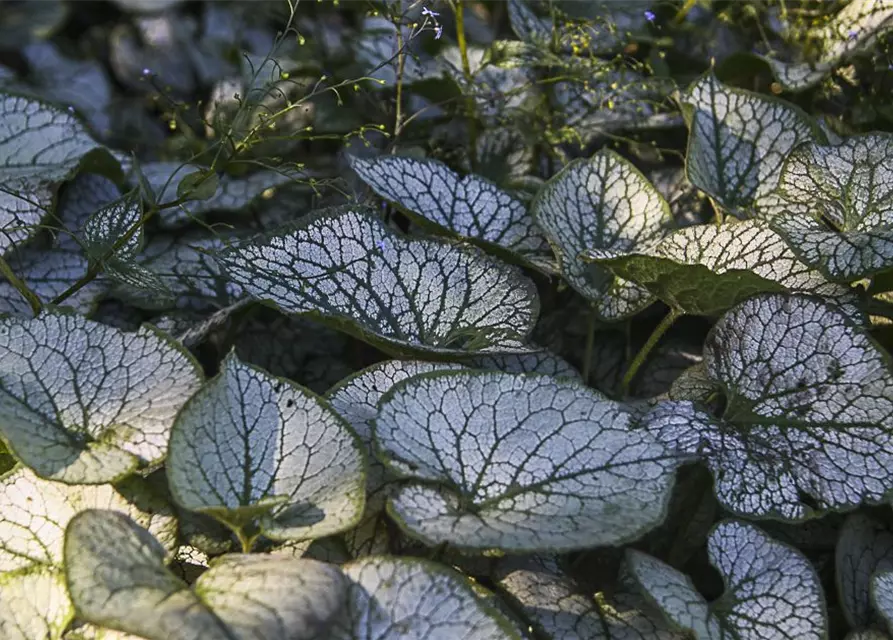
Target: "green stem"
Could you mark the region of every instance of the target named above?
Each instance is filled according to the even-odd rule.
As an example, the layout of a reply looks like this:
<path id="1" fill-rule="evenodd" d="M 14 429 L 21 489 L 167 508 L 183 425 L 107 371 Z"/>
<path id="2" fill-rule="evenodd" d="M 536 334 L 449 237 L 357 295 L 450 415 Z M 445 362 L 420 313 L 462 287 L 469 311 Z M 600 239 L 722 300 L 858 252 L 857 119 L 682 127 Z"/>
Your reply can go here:
<path id="1" fill-rule="evenodd" d="M 35 318 L 40 314 L 42 308 L 42 304 L 39 298 L 13 271 L 4 258 L 0 257 L 0 272 L 21 295 L 28 303 L 31 308 Z"/>
<path id="2" fill-rule="evenodd" d="M 396 32 L 397 42 L 397 59 L 396 82 L 396 107 L 393 144 L 391 149 L 391 153 L 395 153 L 398 145 L 398 140 L 403 128 L 403 121 L 404 117 L 402 108 L 403 102 L 403 79 L 405 67 L 405 56 L 404 45 L 402 29 L 402 25 L 398 23 Z"/>
<path id="3" fill-rule="evenodd" d="M 664 317 L 649 337 L 645 344 L 641 347 L 623 378 L 621 385 L 621 396 L 627 397 L 632 382 L 641 367 L 647 359 L 651 352 L 666 332 L 682 314 L 680 311 L 674 309 Z"/>
<path id="4" fill-rule="evenodd" d="M 464 0 L 455 0 L 454 9 L 456 20 L 456 28 L 457 42 L 460 53 L 464 77 L 469 91 L 472 91 L 473 77 L 469 60 L 464 25 Z M 476 154 L 477 150 L 476 146 L 478 135 L 476 116 L 476 110 L 473 96 L 469 94 L 466 98 L 466 106 L 469 134 L 469 155 L 473 172 L 477 164 Z"/>
<path id="5" fill-rule="evenodd" d="M 592 356 L 594 345 L 594 338 L 596 322 L 596 318 L 594 309 L 590 309 L 584 356 L 582 371 L 582 375 L 584 383 L 588 384 L 591 372 Z"/>
<path id="6" fill-rule="evenodd" d="M 251 553 L 253 547 L 257 537 L 256 535 L 251 535 L 247 534 L 244 527 L 234 527 L 234 530 L 241 546 L 242 552 L 246 554 Z"/>

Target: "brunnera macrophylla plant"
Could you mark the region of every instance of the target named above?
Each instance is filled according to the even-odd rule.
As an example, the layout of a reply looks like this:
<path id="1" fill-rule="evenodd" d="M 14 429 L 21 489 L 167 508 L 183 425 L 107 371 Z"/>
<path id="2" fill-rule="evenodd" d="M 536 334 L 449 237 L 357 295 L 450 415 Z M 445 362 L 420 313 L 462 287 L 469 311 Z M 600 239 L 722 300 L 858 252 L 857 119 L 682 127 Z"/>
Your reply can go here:
<path id="1" fill-rule="evenodd" d="M 21 45 L 28 72 L 0 67 L 0 638 L 66 640 L 660 639 L 893 637 L 893 324 L 893 143 L 884 127 L 837 126 L 810 91 L 852 99 L 836 82 L 874 71 L 893 8 L 886 1 L 828 8 L 651 3 L 507 2 L 503 18 L 468 0 L 303 10 L 284 1 L 285 26 L 240 4 L 119 1 L 107 65 L 67 59 L 53 43 Z M 151 153 L 115 145 L 125 127 L 108 92 L 154 96 L 169 134 Z M 680 63 L 694 29 L 724 32 L 711 51 L 715 64 Z M 748 82 L 730 83 L 723 53 L 769 63 Z M 91 101 L 58 87 L 59 68 L 90 74 Z M 65 24 L 48 10 L 34 31 Z M 750 28 L 767 41 L 738 51 Z M 188 101 L 200 94 L 213 97 L 195 113 Z M 245 53 L 238 63 L 224 53 L 228 42 Z"/>

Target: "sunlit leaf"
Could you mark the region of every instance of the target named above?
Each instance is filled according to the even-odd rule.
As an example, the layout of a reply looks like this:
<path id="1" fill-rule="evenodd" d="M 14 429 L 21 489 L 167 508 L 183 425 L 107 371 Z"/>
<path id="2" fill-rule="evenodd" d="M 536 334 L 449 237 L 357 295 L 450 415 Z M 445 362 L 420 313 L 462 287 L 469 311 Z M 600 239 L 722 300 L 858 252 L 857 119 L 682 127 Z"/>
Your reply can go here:
<path id="1" fill-rule="evenodd" d="M 729 510 L 750 516 L 804 519 L 819 509 L 847 510 L 866 502 L 878 502 L 893 486 L 893 382 L 889 357 L 842 312 L 812 298 L 766 295 L 749 299 L 723 316 L 707 336 L 699 385 L 700 405 L 684 401 L 658 404 L 643 423 L 663 443 L 686 456 L 702 456 L 713 471 L 717 496 Z"/>
<path id="2" fill-rule="evenodd" d="M 252 297 L 273 303 L 286 313 L 312 314 L 389 352 L 440 355 L 474 352 L 523 352 L 532 350 L 524 344 L 539 310 L 534 285 L 514 268 L 482 254 L 478 249 L 427 239 L 410 239 L 390 230 L 369 210 L 357 208 L 320 211 L 273 235 L 261 237 L 220 253 L 219 261 L 232 282 L 244 288 Z"/>
<path id="3" fill-rule="evenodd" d="M 98 625 L 138 635 L 150 640 L 245 640 L 256 638 L 292 638 L 299 640 L 315 638 L 323 633 L 344 604 L 347 582 L 337 569 L 319 562 L 260 555 L 227 555 L 217 559 L 191 588 L 164 567 L 165 551 L 151 535 L 123 514 L 99 510 L 88 510 L 77 515 L 68 526 L 65 539 L 65 565 L 68 590 L 80 618 Z"/>
<path id="4" fill-rule="evenodd" d="M 523 203 L 490 182 L 475 175 L 461 177 L 444 164 L 435 160 L 420 160 L 407 157 L 383 156 L 369 160 L 350 156 L 350 167 L 380 196 L 398 204 L 406 211 L 424 222 L 431 222 L 452 232 L 461 237 L 493 244 L 522 253 L 544 249 L 545 242 Z"/>
<path id="5" fill-rule="evenodd" d="M 799 143 L 815 140 L 823 143 L 824 137 L 819 128 L 797 107 L 776 98 L 722 85 L 711 72 L 694 83 L 679 99 L 689 128 L 689 137 L 686 159 L 687 176 L 692 183 L 717 201 L 724 208 L 741 218 L 757 214 L 761 199 L 772 191 L 777 183 L 781 167 L 787 154 Z"/>
<path id="6" fill-rule="evenodd" d="M 330 637 L 334 640 L 372 640 L 377 638 L 398 637 L 404 640 L 451 640 L 457 638 L 468 640 L 520 640 L 520 636 L 504 616 L 476 596 L 468 579 L 449 568 L 423 559 L 407 558 L 392 558 L 377 556 L 357 561 L 344 566 L 343 571 L 350 581 L 347 604 L 344 613 L 338 617 Z"/>
<path id="7" fill-rule="evenodd" d="M 424 373 L 396 385 L 383 397 L 375 423 L 375 442 L 380 456 L 394 473 L 420 482 L 406 484 L 389 502 L 389 512 L 407 533 L 433 545 L 444 543 L 467 549 L 499 548 L 507 551 L 566 550 L 617 543 L 637 537 L 662 521 L 676 466 L 667 451 L 648 434 L 632 429 L 628 409 L 573 381 L 540 376 L 476 371 Z"/>
<path id="8" fill-rule="evenodd" d="M 365 458 L 354 434 L 327 404 L 306 389 L 244 364 L 232 353 L 224 360 L 221 373 L 203 386 L 181 410 L 172 428 L 166 470 L 172 494 L 179 506 L 209 514 L 237 529 L 257 521 L 264 534 L 271 539 L 309 539 L 337 533 L 354 526 L 362 514 L 365 495 Z"/>
<path id="9" fill-rule="evenodd" d="M 774 541 L 753 525 L 727 520 L 717 525 L 709 537 L 707 548 L 710 562 L 722 576 L 726 589 L 718 599 L 708 603 L 695 588 L 689 577 L 657 559 L 635 550 L 627 551 L 631 571 L 649 597 L 680 629 L 689 631 L 698 640 L 751 637 L 769 640 L 818 640 L 826 638 L 828 633 L 823 590 L 815 571 L 807 559 L 796 549 Z"/>
<path id="10" fill-rule="evenodd" d="M 801 263 L 779 235 L 770 229 L 766 222 L 758 219 L 720 226 L 700 225 L 684 228 L 650 245 L 628 251 L 593 250 L 586 253 L 585 258 L 611 270 L 614 274 L 642 286 L 674 309 L 694 315 L 718 315 L 754 294 L 786 291 L 818 294 L 839 302 L 855 303 L 855 297 L 847 287 L 829 283 L 822 274 Z"/>
<path id="11" fill-rule="evenodd" d="M 786 240 L 800 260 L 822 272 L 833 281 L 852 282 L 893 268 L 893 171 L 888 164 L 893 150 L 893 136 L 886 134 L 868 134 L 847 138 L 838 145 L 828 146 L 806 144 L 794 149 L 783 166 L 777 187 L 764 207 L 766 215 L 772 216 L 772 225 Z"/>
<path id="12" fill-rule="evenodd" d="M 0 574 L 0 636 L 7 640 L 59 640 L 74 615 L 74 609 L 68 596 L 63 575 L 59 571 L 44 567 Z"/>
<path id="13" fill-rule="evenodd" d="M 766 58 L 780 83 L 788 90 L 799 91 L 806 89 L 816 84 L 845 59 L 859 52 L 869 49 L 880 39 L 883 34 L 893 28 L 893 3 L 889 0 L 852 0 L 828 23 L 811 30 L 807 37 L 809 42 L 816 43 L 819 53 L 815 58 L 807 61 L 785 62 L 773 57 Z"/>
<path id="14" fill-rule="evenodd" d="M 851 627 L 858 628 L 873 626 L 878 620 L 871 606 L 870 590 L 871 578 L 876 571 L 888 571 L 893 569 L 893 532 L 881 523 L 865 514 L 856 513 L 849 516 L 841 529 L 835 552 L 835 574 L 839 597 L 843 612 Z"/>
<path id="15" fill-rule="evenodd" d="M 632 315 L 647 306 L 653 299 L 646 290 L 632 283 L 615 277 L 605 269 L 585 262 L 579 258 L 580 252 L 590 249 L 625 251 L 654 240 L 665 233 L 663 226 L 671 217 L 669 207 L 661 195 L 634 166 L 612 151 L 602 149 L 590 158 L 573 161 L 549 180 L 532 205 L 532 212 L 537 223 L 543 229 L 559 256 L 562 272 L 570 285 L 592 302 L 599 316 L 607 320 L 616 320 Z"/>
<path id="16" fill-rule="evenodd" d="M 166 454 L 168 436 L 175 414 L 200 384 L 200 371 L 196 362 L 176 345 L 148 328 L 130 334 L 72 315 L 45 312 L 35 319 L 0 319 L 0 433 L 15 455 L 41 477 L 76 484 L 99 484 L 123 478 L 138 467 L 158 464 Z"/>
<path id="17" fill-rule="evenodd" d="M 70 520 L 79 512 L 89 508 L 109 509 L 125 513 L 154 534 L 166 549 L 174 549 L 177 536 L 177 523 L 169 506 L 163 499 L 153 493 L 145 481 L 141 479 L 128 480 L 116 487 L 109 485 L 68 485 L 41 479 L 28 469 L 20 467 L 0 478 L 0 572 L 24 569 L 37 565 L 61 569 L 64 532 Z"/>

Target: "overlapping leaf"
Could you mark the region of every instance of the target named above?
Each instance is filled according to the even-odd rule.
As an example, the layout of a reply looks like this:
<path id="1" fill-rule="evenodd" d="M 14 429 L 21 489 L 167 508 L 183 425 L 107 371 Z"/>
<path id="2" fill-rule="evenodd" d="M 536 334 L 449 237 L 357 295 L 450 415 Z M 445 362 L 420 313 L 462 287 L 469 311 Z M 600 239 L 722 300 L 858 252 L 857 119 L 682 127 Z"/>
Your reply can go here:
<path id="1" fill-rule="evenodd" d="M 724 521 L 715 527 L 709 538 L 707 548 L 710 562 L 722 575 L 726 589 L 721 597 L 708 604 L 686 575 L 659 560 L 638 551 L 630 550 L 627 556 L 633 575 L 653 602 L 682 630 L 688 631 L 699 640 L 718 640 L 729 637 L 758 637 L 767 640 L 820 640 L 827 637 L 828 629 L 823 591 L 817 575 L 808 560 L 796 549 L 774 541 L 753 525 L 735 521 Z"/>
<path id="2" fill-rule="evenodd" d="M 233 353 L 223 362 L 221 374 L 206 384 L 181 410 L 172 428 L 166 470 L 172 494 L 180 506 L 214 516 L 237 530 L 256 521 L 265 535 L 273 539 L 309 539 L 337 533 L 353 526 L 361 516 L 365 500 L 365 458 L 355 435 L 327 404 L 307 390 L 240 362 Z"/>
<path id="3" fill-rule="evenodd" d="M 819 52 L 815 59 L 802 62 L 785 62 L 772 57 L 766 58 L 779 81 L 787 90 L 798 91 L 806 89 L 820 82 L 824 76 L 845 59 L 858 52 L 867 50 L 874 45 L 883 34 L 893 28 L 893 3 L 889 0 L 851 0 L 830 22 L 814 29 L 808 35 L 808 40 L 816 44 Z"/>
<path id="4" fill-rule="evenodd" d="M 504 616 L 477 596 L 467 578 L 444 566 L 426 560 L 377 556 L 357 561 L 344 566 L 343 571 L 350 581 L 346 608 L 343 615 L 339 617 L 331 633 L 332 640 L 371 640 L 378 638 L 397 636 L 405 640 L 451 640 L 455 638 L 470 640 L 520 640 L 521 636 Z"/>
<path id="5" fill-rule="evenodd" d="M 32 235 L 50 207 L 56 185 L 71 175 L 87 155 L 93 152 L 99 153 L 102 148 L 89 134 L 81 122 L 70 113 L 37 100 L 0 91 L 0 198 L 0 253 Z"/>
<path id="6" fill-rule="evenodd" d="M 153 493 L 143 479 L 135 479 L 114 487 L 110 485 L 68 485 L 41 479 L 28 469 L 19 467 L 0 478 L 0 572 L 21 570 L 36 566 L 60 569 L 62 565 L 62 551 L 65 528 L 76 514 L 87 509 L 108 509 L 125 513 L 154 534 L 166 549 L 174 549 L 177 537 L 177 523 L 169 506 L 163 499 Z"/>
<path id="7" fill-rule="evenodd" d="M 685 455 L 702 455 L 714 473 L 716 495 L 730 510 L 751 516 L 802 519 L 813 513 L 813 503 L 821 509 L 849 509 L 867 501 L 879 501 L 893 486 L 893 378 L 889 357 L 841 312 L 813 298 L 766 295 L 749 299 L 727 313 L 712 329 L 706 341 L 697 394 L 704 405 L 720 404 L 718 416 L 688 401 L 661 403 L 643 420 L 646 427 L 661 441 Z"/>
<path id="8" fill-rule="evenodd" d="M 0 636 L 7 640 L 58 640 L 74 616 L 74 609 L 67 593 L 64 578 L 61 573 L 48 568 L 44 567 L 0 574 Z"/>
<path id="9" fill-rule="evenodd" d="M 872 575 L 877 571 L 888 571 L 893 569 L 893 533 L 881 523 L 865 514 L 855 513 L 848 517 L 841 531 L 835 551 L 835 574 L 840 602 L 845 616 L 851 627 L 862 628 L 873 626 L 877 619 L 871 606 L 870 589 Z"/>
<path id="10" fill-rule="evenodd" d="M 420 160 L 407 157 L 389 156 L 367 159 L 350 156 L 351 168 L 380 196 L 398 204 L 410 214 L 444 228 L 462 237 L 494 244 L 513 251 L 528 253 L 543 249 L 546 242 L 535 227 L 524 203 L 490 182 L 475 175 L 461 177 L 444 164 L 435 160 Z"/>
<path id="11" fill-rule="evenodd" d="M 65 536 L 65 566 L 68 589 L 79 618 L 95 624 L 138 635 L 149 640 L 245 640 L 258 637 L 308 639 L 322 635 L 345 603 L 347 582 L 337 569 L 319 562 L 260 555 L 227 555 L 217 559 L 191 588 L 164 567 L 165 550 L 150 534 L 124 515 L 110 511 L 88 510 L 77 515 L 70 523 Z"/>
<path id="12" fill-rule="evenodd" d="M 847 138 L 837 145 L 805 144 L 794 150 L 784 164 L 777 187 L 763 210 L 772 217 L 772 225 L 784 238 L 802 261 L 819 270 L 833 281 L 849 282 L 893 269 L 893 170 L 888 163 L 893 150 L 893 136 L 886 134 L 867 134 Z"/>
<path id="13" fill-rule="evenodd" d="M 130 334 L 72 315 L 44 312 L 34 320 L 7 318 L 0 321 L 0 434 L 15 455 L 41 477 L 76 484 L 99 484 L 118 480 L 141 466 L 158 464 L 166 454 L 168 436 L 175 414 L 201 382 L 198 364 L 175 344 L 148 328 Z"/>
<path id="14" fill-rule="evenodd" d="M 389 502 L 389 512 L 406 532 L 430 544 L 447 543 L 464 549 L 498 548 L 511 551 L 562 550 L 613 544 L 637 537 L 662 521 L 676 466 L 664 447 L 645 432 L 632 429 L 626 408 L 575 382 L 543 376 L 474 371 L 424 373 L 396 385 L 383 397 L 375 423 L 375 440 L 380 456 L 396 474 L 422 482 L 406 484 Z"/>
<path id="15" fill-rule="evenodd" d="M 582 251 L 595 248 L 618 251 L 628 251 L 639 245 L 653 241 L 664 234 L 663 226 L 671 217 L 669 207 L 661 195 L 634 166 L 612 151 L 602 149 L 587 160 L 574 161 L 548 181 L 532 205 L 532 213 L 559 255 L 563 275 L 573 287 L 593 303 L 597 313 L 606 320 L 617 320 L 634 314 L 654 300 L 647 291 L 635 284 L 615 277 L 605 269 L 585 262 L 578 256 Z"/>
<path id="16" fill-rule="evenodd" d="M 682 634 L 670 631 L 658 612 L 637 592 L 635 584 L 630 584 L 629 578 L 620 581 L 619 587 L 608 601 L 602 594 L 598 596 L 590 595 L 559 567 L 554 558 L 539 556 L 525 559 L 509 558 L 501 564 L 498 571 L 500 587 L 521 606 L 526 619 L 546 637 L 556 640 L 576 640 L 580 638 L 591 640 L 682 640 Z"/>
<path id="17" fill-rule="evenodd" d="M 273 235 L 242 244 L 221 253 L 219 259 L 230 280 L 258 299 L 275 303 L 283 312 L 315 315 L 390 352 L 441 355 L 475 352 L 523 352 L 532 350 L 524 344 L 539 310 L 534 285 L 514 268 L 490 258 L 475 249 L 428 239 L 410 239 L 389 230 L 370 210 L 350 208 L 317 213 Z"/>
<path id="18" fill-rule="evenodd" d="M 886 623 L 888 629 L 893 629 L 893 571 L 881 571 L 872 576 L 871 583 L 871 595 L 873 603 L 876 609 Z"/>
<path id="19" fill-rule="evenodd" d="M 757 215 L 761 200 L 773 190 L 778 181 L 779 171 L 786 156 L 797 144 L 814 140 L 823 143 L 824 137 L 818 127 L 799 108 L 778 99 L 723 85 L 710 73 L 692 85 L 679 99 L 689 128 L 689 137 L 686 159 L 687 176 L 693 184 L 716 200 L 723 208 L 740 217 Z"/>
<path id="20" fill-rule="evenodd" d="M 677 311 L 696 315 L 718 315 L 755 294 L 786 291 L 818 294 L 838 302 L 855 303 L 855 297 L 847 287 L 829 283 L 822 274 L 801 263 L 779 235 L 762 219 L 722 225 L 700 225 L 684 228 L 652 244 L 626 252 L 595 250 L 587 252 L 583 257 L 609 269 L 616 275 L 642 286 Z"/>

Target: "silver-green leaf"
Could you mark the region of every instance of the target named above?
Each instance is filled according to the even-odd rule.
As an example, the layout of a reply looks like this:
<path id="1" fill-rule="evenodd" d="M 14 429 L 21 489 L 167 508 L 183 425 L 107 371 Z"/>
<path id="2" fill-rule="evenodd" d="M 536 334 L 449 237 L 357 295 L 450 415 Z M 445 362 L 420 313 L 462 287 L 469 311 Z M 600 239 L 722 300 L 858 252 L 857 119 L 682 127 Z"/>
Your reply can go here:
<path id="1" fill-rule="evenodd" d="M 423 222 L 430 222 L 463 238 L 494 244 L 523 254 L 545 249 L 545 240 L 535 227 L 524 203 L 487 180 L 474 175 L 461 177 L 443 163 L 435 160 L 383 155 L 369 160 L 350 155 L 350 166 L 379 196 L 396 203 Z"/>
<path id="2" fill-rule="evenodd" d="M 798 144 L 814 140 L 824 142 L 824 137 L 817 125 L 800 109 L 779 99 L 723 85 L 710 73 L 697 81 L 679 98 L 689 129 L 686 165 L 687 176 L 691 182 L 718 202 L 723 208 L 740 217 L 751 217 L 757 214 L 761 199 L 773 190 L 778 181 L 779 171 L 788 153 Z"/>
<path id="3" fill-rule="evenodd" d="M 211 515 L 235 529 L 257 522 L 265 535 L 273 540 L 310 539 L 338 533 L 354 526 L 362 515 L 365 499 L 365 456 L 354 433 L 326 403 L 306 389 L 245 364 L 232 353 L 224 360 L 221 373 L 202 387 L 181 410 L 172 428 L 166 469 L 172 495 L 179 506 Z"/>
<path id="4" fill-rule="evenodd" d="M 689 577 L 659 560 L 636 550 L 629 550 L 627 556 L 632 574 L 653 602 L 682 630 L 688 631 L 698 640 L 718 640 L 749 637 L 771 640 L 825 640 L 828 632 L 824 596 L 818 576 L 806 557 L 794 548 L 775 541 L 753 525 L 727 520 L 717 525 L 710 534 L 707 550 L 710 562 L 723 577 L 726 589 L 721 597 L 710 603 L 696 590 Z"/>
<path id="5" fill-rule="evenodd" d="M 877 621 L 876 614 L 872 609 L 870 596 L 871 578 L 876 571 L 893 571 L 893 532 L 880 522 L 863 513 L 856 513 L 849 516 L 842 527 L 835 550 L 835 576 L 842 610 L 851 627 L 858 628 L 873 626 Z"/>
<path id="6" fill-rule="evenodd" d="M 45 312 L 35 319 L 0 319 L 0 434 L 15 455 L 41 477 L 76 484 L 100 484 L 121 479 L 141 466 L 158 465 L 165 457 L 169 432 L 176 413 L 201 383 L 200 367 L 185 351 L 153 330 L 144 328 L 131 334 L 73 315 Z"/>
<path id="7" fill-rule="evenodd" d="M 850 136 L 837 145 L 804 144 L 794 150 L 783 166 L 777 187 L 763 208 L 771 220 L 773 228 L 783 236 L 800 260 L 820 271 L 833 281 L 850 282 L 893 269 L 893 169 L 890 165 L 890 158 L 893 153 L 893 135 L 881 133 Z"/>
<path id="8" fill-rule="evenodd" d="M 79 618 L 92 623 L 141 636 L 149 640 L 249 640 L 258 638 L 310 640 L 323 634 L 345 602 L 347 582 L 337 569 L 319 562 L 260 555 L 227 555 L 217 559 L 191 588 L 164 567 L 166 551 L 147 531 L 122 514 L 100 510 L 88 510 L 77 515 L 68 526 L 65 539 L 65 566 L 68 589 Z"/>
<path id="9" fill-rule="evenodd" d="M 74 616 L 74 609 L 67 593 L 64 577 L 60 571 L 44 567 L 40 567 L 21 571 L 9 572 L 0 574 L 0 636 L 6 640 L 59 640 Z"/>
<path id="10" fill-rule="evenodd" d="M 350 581 L 347 604 L 331 633 L 331 640 L 370 640 L 384 638 L 398 638 L 405 640 L 522 640 L 511 623 L 499 612 L 476 595 L 468 579 L 449 568 L 423 559 L 374 556 L 345 565 L 342 569 Z"/>
<path id="11" fill-rule="evenodd" d="M 797 520 L 814 514 L 813 502 L 821 509 L 849 510 L 865 502 L 879 502 L 893 487 L 893 374 L 888 356 L 842 312 L 814 298 L 773 294 L 751 298 L 725 314 L 707 336 L 697 393 L 702 405 L 684 401 L 658 404 L 642 422 L 658 439 L 685 456 L 702 456 L 713 471 L 717 496 L 731 511 L 754 517 L 774 517 Z M 713 415 L 705 407 L 717 403 L 724 405 L 720 415 Z"/>
<path id="12" fill-rule="evenodd" d="M 380 457 L 396 474 L 412 479 L 389 501 L 389 512 L 407 533 L 431 545 L 445 543 L 464 549 L 501 549 L 509 551 L 567 550 L 614 544 L 636 538 L 662 521 L 677 465 L 667 450 L 646 432 L 633 429 L 628 409 L 573 381 L 537 375 L 473 371 L 450 371 L 422 374 L 397 384 L 382 398 L 375 422 L 375 441 Z"/>
<path id="13" fill-rule="evenodd" d="M 534 285 L 515 268 L 484 255 L 481 250 L 426 238 L 410 239 L 390 230 L 370 211 L 359 207 L 320 211 L 271 236 L 258 238 L 221 252 L 218 260 L 231 280 L 257 299 L 275 303 L 283 312 L 316 316 L 389 352 L 446 356 L 479 352 L 525 352 L 533 349 L 524 344 L 538 313 L 539 304 Z"/>
<path id="14" fill-rule="evenodd" d="M 653 301 L 653 297 L 638 285 L 615 277 L 606 269 L 583 261 L 578 254 L 589 249 L 628 251 L 641 244 L 646 244 L 664 235 L 664 225 L 672 219 L 669 206 L 661 195 L 633 165 L 614 152 L 606 149 L 595 153 L 591 158 L 573 161 L 549 180 L 537 196 L 532 206 L 532 213 L 537 223 L 544 231 L 559 257 L 562 274 L 571 286 L 592 302 L 598 315 L 605 320 L 618 320 L 635 314 Z"/>

